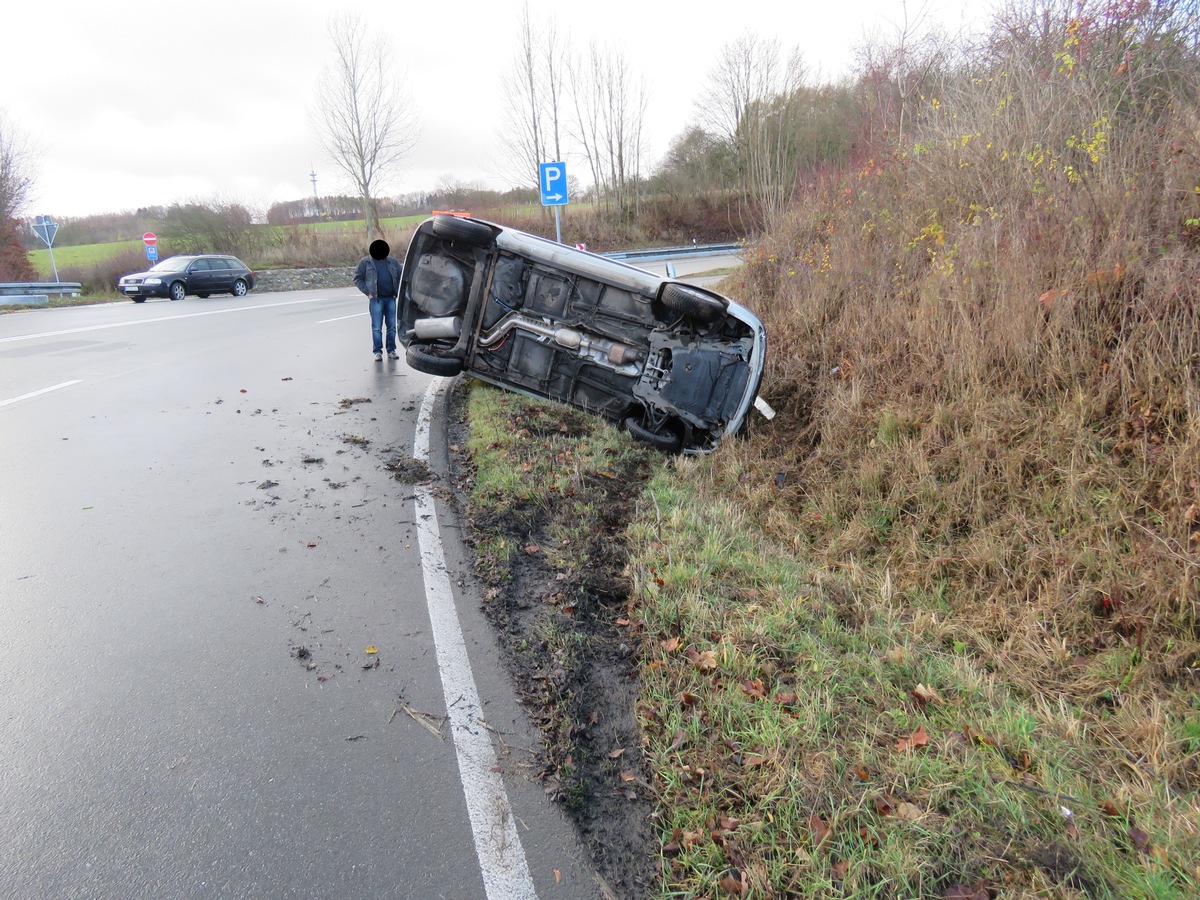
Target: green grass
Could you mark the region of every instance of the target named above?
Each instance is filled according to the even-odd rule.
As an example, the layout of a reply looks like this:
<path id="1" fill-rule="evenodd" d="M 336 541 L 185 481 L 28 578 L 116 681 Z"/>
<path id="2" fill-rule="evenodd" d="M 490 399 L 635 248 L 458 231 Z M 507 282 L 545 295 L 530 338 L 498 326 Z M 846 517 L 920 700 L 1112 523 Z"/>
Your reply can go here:
<path id="1" fill-rule="evenodd" d="M 69 268 L 85 268 L 127 252 L 140 250 L 143 245 L 139 239 L 95 244 L 58 247 L 54 248 L 54 261 L 59 271 Z M 50 252 L 47 248 L 29 252 L 30 261 L 38 275 L 48 280 L 54 275 L 50 262 Z"/>
<path id="2" fill-rule="evenodd" d="M 1197 889 L 1195 798 L 1174 798 L 1165 784 L 1149 785 L 1134 807 L 1117 773 L 1125 763 L 1121 750 L 1096 741 L 1082 712 L 1020 695 L 968 656 L 949 653 L 929 624 L 946 611 L 937 599 L 927 612 L 916 597 L 899 606 L 885 585 L 855 585 L 766 540 L 755 528 L 753 517 L 715 489 L 708 460 L 682 463 L 651 482 L 647 515 L 630 527 L 639 611 L 645 632 L 643 715 L 648 754 L 661 791 L 664 896 L 718 896 L 732 884 L 746 885 L 747 896 L 941 897 L 957 885 L 1007 885 L 1013 896 L 1191 897 Z"/>
<path id="3" fill-rule="evenodd" d="M 885 568 L 867 571 L 827 569 L 804 551 L 804 541 L 782 548 L 760 526 L 761 511 L 736 499 L 727 486 L 751 470 L 729 450 L 698 460 L 647 455 L 606 425 L 560 408 L 481 387 L 470 394 L 473 517 L 478 521 L 521 521 L 528 535 L 552 535 L 554 546 L 534 548 L 566 579 L 594 564 L 588 539 L 601 519 L 587 488 L 597 479 L 634 470 L 649 480 L 624 533 L 632 582 L 628 631 L 639 643 L 643 690 L 637 708 L 657 809 L 657 843 L 663 875 L 652 897 L 969 897 L 1191 897 L 1200 889 L 1197 800 L 1137 766 L 1092 713 L 1007 682 L 965 641 L 952 641 L 956 605 L 945 590 L 900 590 Z M 534 632 L 535 642 L 569 668 L 582 647 L 570 618 L 549 605 Z M 566 711 L 555 743 L 564 803 L 585 803 Z M 476 546 L 485 569 L 504 574 L 527 548 L 496 533 Z M 1137 667 L 1132 654 L 1111 655 L 1099 677 L 1118 683 Z M 1169 736 L 1186 745 L 1200 741 L 1194 716 Z M 895 512 L 881 509 L 866 529 L 894 528 Z"/>

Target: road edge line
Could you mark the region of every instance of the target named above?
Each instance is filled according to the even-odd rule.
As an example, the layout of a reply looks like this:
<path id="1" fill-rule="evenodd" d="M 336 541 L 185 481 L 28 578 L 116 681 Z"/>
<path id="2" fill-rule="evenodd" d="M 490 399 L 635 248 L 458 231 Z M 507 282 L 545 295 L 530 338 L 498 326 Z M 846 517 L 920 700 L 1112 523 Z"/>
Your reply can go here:
<path id="1" fill-rule="evenodd" d="M 536 900 L 537 895 L 504 786 L 489 732 L 482 722 L 482 710 L 445 562 L 432 489 L 427 485 L 417 485 L 415 492 L 415 517 L 428 612 L 448 716 L 480 870 L 488 900 Z M 433 380 L 423 395 L 413 442 L 413 457 L 428 464 L 433 405 L 448 381 L 440 378 Z"/>

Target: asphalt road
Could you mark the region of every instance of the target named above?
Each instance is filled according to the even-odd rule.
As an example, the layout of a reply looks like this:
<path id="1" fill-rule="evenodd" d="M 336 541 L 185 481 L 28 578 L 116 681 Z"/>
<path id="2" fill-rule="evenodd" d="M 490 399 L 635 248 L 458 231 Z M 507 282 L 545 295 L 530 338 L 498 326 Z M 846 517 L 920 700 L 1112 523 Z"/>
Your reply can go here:
<path id="1" fill-rule="evenodd" d="M 412 456 L 417 419 L 432 380 L 397 363 L 372 361 L 366 301 L 352 289 L 32 311 L 0 316 L 0 753 L 0 896 L 8 898 L 260 898 L 497 897 L 508 893 L 488 870 L 487 856 L 511 857 L 517 834 L 531 890 L 543 898 L 597 897 L 597 888 L 570 826 L 527 773 L 535 737 L 515 697 L 474 590 L 449 512 L 430 494 L 396 480 L 386 464 Z M 439 640 L 456 609 L 469 682 Z M 442 580 L 452 611 L 435 610 L 430 573 Z M 469 732 L 496 760 L 474 759 L 458 738 Z M 445 460 L 440 427 L 429 429 L 434 470 Z M 478 786 L 495 774 L 500 796 Z M 478 686 L 479 707 L 471 707 L 467 683 Z M 440 527 L 442 546 L 424 546 Z"/>

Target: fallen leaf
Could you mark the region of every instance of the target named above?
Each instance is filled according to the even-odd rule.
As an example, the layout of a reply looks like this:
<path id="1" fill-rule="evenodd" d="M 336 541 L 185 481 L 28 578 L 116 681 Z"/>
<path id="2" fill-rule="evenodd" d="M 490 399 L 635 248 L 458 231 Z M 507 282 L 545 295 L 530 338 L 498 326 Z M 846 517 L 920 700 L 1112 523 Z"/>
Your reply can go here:
<path id="1" fill-rule="evenodd" d="M 809 827 L 812 833 L 814 850 L 822 851 L 831 834 L 831 830 L 820 816 L 814 814 L 809 817 L 808 821 Z"/>
<path id="2" fill-rule="evenodd" d="M 1103 814 L 1110 817 L 1121 817 L 1122 813 L 1115 803 L 1110 800 L 1106 800 L 1101 804 L 1100 809 Z"/>
<path id="3" fill-rule="evenodd" d="M 608 753 L 608 757 L 611 759 L 615 759 L 621 757 L 625 751 L 625 748 L 618 748 L 613 750 Z"/>
<path id="4" fill-rule="evenodd" d="M 662 667 L 666 665 L 666 661 L 661 659 L 657 660 L 654 660 L 646 664 L 646 671 L 652 671 L 658 668 Z"/>
<path id="5" fill-rule="evenodd" d="M 854 769 L 855 776 L 862 782 L 868 782 L 870 779 L 870 772 L 865 766 L 859 766 Z"/>
<path id="6" fill-rule="evenodd" d="M 751 754 L 744 757 L 742 763 L 746 767 L 756 767 L 761 765 L 766 762 L 766 757 L 760 754 Z"/>
<path id="7" fill-rule="evenodd" d="M 835 882 L 839 885 L 844 881 L 849 870 L 850 863 L 846 860 L 841 860 L 832 864 L 831 869 L 831 876 Z"/>
<path id="8" fill-rule="evenodd" d="M 309 542 L 307 545 L 308 548 L 314 548 L 318 546 L 318 542 Z"/>
<path id="9" fill-rule="evenodd" d="M 916 821 L 920 819 L 924 816 L 924 811 L 913 804 L 902 801 L 897 804 L 894 814 L 899 818 L 906 821 Z"/>
<path id="10" fill-rule="evenodd" d="M 698 658 L 695 662 L 695 666 L 702 671 L 711 671 L 716 669 L 718 664 L 715 650 L 705 650 L 700 653 Z"/>
<path id="11" fill-rule="evenodd" d="M 799 699 L 797 694 L 793 692 L 785 692 L 783 693 L 777 693 L 774 698 L 775 702 L 779 703 L 780 705 L 790 707 L 798 705 Z"/>
<path id="12" fill-rule="evenodd" d="M 884 794 L 873 797 L 873 804 L 878 814 L 882 816 L 894 815 L 898 802 L 895 797 L 889 794 Z"/>
<path id="13" fill-rule="evenodd" d="M 536 544 L 529 544 L 524 547 L 525 552 L 529 554 L 535 554 L 540 552 L 540 547 Z"/>
<path id="14" fill-rule="evenodd" d="M 926 746 L 928 743 L 928 736 L 923 725 L 907 737 L 901 739 L 896 742 L 896 750 L 899 752 L 904 752 L 917 747 Z"/>
<path id="15" fill-rule="evenodd" d="M 991 738 L 983 734 L 968 726 L 963 729 L 963 734 L 969 743 L 996 747 L 996 742 Z"/>
<path id="16" fill-rule="evenodd" d="M 247 389 L 240 389 L 240 393 L 244 393 L 242 394 L 248 393 Z"/>
<path id="17" fill-rule="evenodd" d="M 754 679 L 754 680 L 742 683 L 741 688 L 744 693 L 748 696 L 755 699 L 765 699 L 765 693 L 764 685 L 761 679 Z"/>
<path id="18" fill-rule="evenodd" d="M 1066 296 L 1066 291 L 1054 289 L 1050 289 L 1041 294 L 1038 300 L 1039 304 L 1048 310 L 1058 298 Z"/>
<path id="19" fill-rule="evenodd" d="M 735 869 L 731 869 L 720 879 L 718 883 L 722 890 L 737 896 L 743 896 L 747 893 L 748 886 L 742 873 Z"/>
<path id="20" fill-rule="evenodd" d="M 630 625 L 630 619 L 626 617 L 621 617 L 616 620 L 616 624 L 623 627 Z"/>
<path id="21" fill-rule="evenodd" d="M 561 883 L 561 873 L 558 868 L 554 868 L 553 872 L 556 884 Z"/>
<path id="22" fill-rule="evenodd" d="M 944 702 L 936 690 L 923 684 L 918 684 L 911 692 L 912 696 L 922 707 L 929 704 L 940 704 Z"/>
<path id="23" fill-rule="evenodd" d="M 378 649 L 373 645 L 368 645 L 365 649 L 365 654 L 374 654 L 378 653 Z"/>
<path id="24" fill-rule="evenodd" d="M 668 748 L 671 750 L 676 750 L 683 746 L 688 741 L 687 733 L 681 728 L 677 728 L 676 732 L 674 733 L 672 741 Z"/>
<path id="25" fill-rule="evenodd" d="M 1131 842 L 1135 849 L 1142 853 L 1148 853 L 1150 846 L 1150 837 L 1143 829 L 1136 827 L 1129 828 L 1129 835 Z"/>
<path id="26" fill-rule="evenodd" d="M 989 900 L 990 896 L 989 885 L 985 879 L 973 884 L 965 886 L 957 883 L 946 889 L 941 895 L 944 900 Z"/>
<path id="27" fill-rule="evenodd" d="M 674 637 L 669 639 L 661 641 L 661 645 L 664 651 L 671 653 L 675 651 L 679 648 L 681 642 L 679 637 Z"/>
<path id="28" fill-rule="evenodd" d="M 290 376 L 288 376 L 281 379 L 283 381 L 291 381 L 294 379 Z"/>
<path id="29" fill-rule="evenodd" d="M 903 664 L 906 660 L 906 652 L 903 647 L 896 647 L 888 650 L 885 655 L 886 661 L 893 664 Z"/>
<path id="30" fill-rule="evenodd" d="M 621 781 L 626 782 L 631 782 L 636 781 L 637 777 L 632 771 L 627 770 L 620 773 L 620 777 Z"/>

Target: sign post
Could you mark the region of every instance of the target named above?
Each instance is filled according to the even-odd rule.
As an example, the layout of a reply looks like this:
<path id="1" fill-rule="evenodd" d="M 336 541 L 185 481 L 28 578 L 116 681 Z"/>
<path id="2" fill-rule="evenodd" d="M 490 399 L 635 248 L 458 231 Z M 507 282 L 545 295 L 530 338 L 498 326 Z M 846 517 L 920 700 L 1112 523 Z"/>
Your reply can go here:
<path id="1" fill-rule="evenodd" d="M 59 226 L 50 217 L 39 215 L 31 227 L 47 246 L 54 279 L 57 284 L 59 279 L 53 253 L 52 245 Z"/>
<path id="2" fill-rule="evenodd" d="M 567 173 L 565 163 L 561 162 L 547 162 L 539 164 L 539 182 L 542 206 L 554 206 L 556 225 L 556 239 L 561 244 L 561 226 L 559 208 L 568 204 Z"/>
<path id="3" fill-rule="evenodd" d="M 157 237 L 153 232 L 148 232 L 141 236 L 146 249 L 146 256 L 148 261 L 155 261 L 158 257 L 156 245 Z"/>

